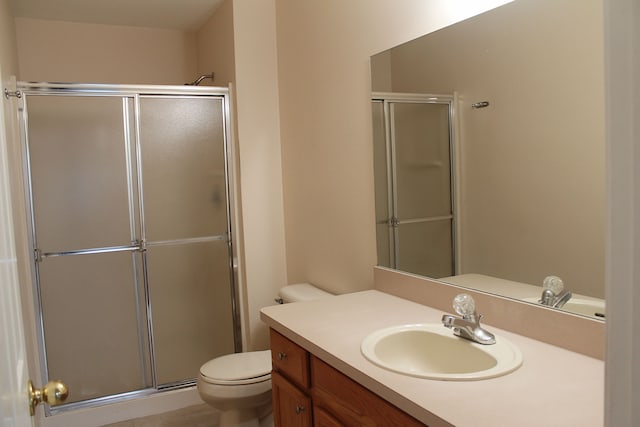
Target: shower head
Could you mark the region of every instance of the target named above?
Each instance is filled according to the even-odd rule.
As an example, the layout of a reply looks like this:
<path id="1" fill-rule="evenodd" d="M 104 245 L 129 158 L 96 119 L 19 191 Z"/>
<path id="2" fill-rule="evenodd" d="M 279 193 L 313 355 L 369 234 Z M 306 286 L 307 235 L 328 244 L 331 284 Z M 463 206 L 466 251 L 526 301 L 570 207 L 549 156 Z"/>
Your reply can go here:
<path id="1" fill-rule="evenodd" d="M 209 74 L 202 75 L 197 79 L 194 81 L 189 83 L 185 83 L 185 85 L 190 85 L 197 86 L 205 79 L 211 79 L 213 82 L 215 73 L 213 72 Z"/>

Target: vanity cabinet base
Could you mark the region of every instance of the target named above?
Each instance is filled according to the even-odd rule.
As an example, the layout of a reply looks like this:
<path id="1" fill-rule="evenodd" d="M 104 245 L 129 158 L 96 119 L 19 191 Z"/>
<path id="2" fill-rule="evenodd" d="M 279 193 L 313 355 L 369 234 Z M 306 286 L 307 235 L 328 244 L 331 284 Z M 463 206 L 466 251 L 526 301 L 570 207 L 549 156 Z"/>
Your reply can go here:
<path id="1" fill-rule="evenodd" d="M 273 406 L 275 427 L 304 427 L 308 426 L 319 427 L 349 427 L 374 426 L 385 427 L 390 426 L 417 427 L 425 425 L 359 384 L 272 329 L 271 334 L 273 368 L 272 379 Z M 292 364 L 283 363 L 293 355 L 296 363 Z"/>
<path id="2" fill-rule="evenodd" d="M 338 424 L 326 424 L 330 426 L 334 425 L 347 426 L 388 426 L 421 427 L 425 425 L 386 401 L 316 357 L 311 355 L 311 377 L 314 385 L 311 390 L 314 412 L 319 408 L 333 415 L 335 419 L 341 422 Z"/>

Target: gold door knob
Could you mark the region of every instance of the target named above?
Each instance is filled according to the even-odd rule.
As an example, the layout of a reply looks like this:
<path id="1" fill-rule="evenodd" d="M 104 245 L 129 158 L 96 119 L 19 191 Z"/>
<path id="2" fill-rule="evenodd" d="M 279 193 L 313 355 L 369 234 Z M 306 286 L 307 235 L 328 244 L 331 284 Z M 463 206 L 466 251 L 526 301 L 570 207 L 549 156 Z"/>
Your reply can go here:
<path id="1" fill-rule="evenodd" d="M 50 405 L 56 405 L 65 401 L 69 394 L 68 388 L 62 381 L 50 381 L 41 389 L 35 389 L 32 382 L 30 379 L 28 383 L 28 388 L 30 412 L 32 416 L 35 414 L 35 408 L 39 403 L 44 402 Z"/>

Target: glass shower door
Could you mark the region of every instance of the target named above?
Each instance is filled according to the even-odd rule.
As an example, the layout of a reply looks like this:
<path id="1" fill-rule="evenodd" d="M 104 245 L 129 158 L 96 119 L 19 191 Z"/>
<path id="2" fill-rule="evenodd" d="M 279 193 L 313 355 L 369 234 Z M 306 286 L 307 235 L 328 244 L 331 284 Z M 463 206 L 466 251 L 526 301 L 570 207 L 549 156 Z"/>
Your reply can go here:
<path id="1" fill-rule="evenodd" d="M 397 231 L 397 255 L 398 269 L 436 278 L 453 275 L 453 225 L 451 179 L 451 153 L 449 131 L 449 104 L 425 104 L 396 102 L 391 104 L 391 120 L 395 173 L 395 200 L 398 224 Z"/>
<path id="2" fill-rule="evenodd" d="M 124 114 L 132 105 L 132 100 L 124 97 L 62 96 L 28 95 L 25 100 L 28 110 L 28 147 L 35 256 L 35 272 L 37 276 L 46 366 L 47 377 L 64 379 L 72 392 L 67 402 L 71 403 L 145 388 L 151 385 L 151 368 L 146 326 L 145 297 L 141 274 L 141 255 L 135 241 L 137 224 L 134 217 L 135 203 L 131 195 L 136 193 L 135 184 L 127 178 L 132 167 L 131 122 L 123 119 Z"/>
<path id="3" fill-rule="evenodd" d="M 378 261 L 378 265 L 387 267 L 396 268 L 395 263 L 395 231 L 393 224 L 394 213 L 393 208 L 392 190 L 393 182 L 391 178 L 391 145 L 387 135 L 387 125 L 386 120 L 388 104 L 381 100 L 373 100 L 372 105 L 374 172 L 375 204 L 376 232 L 376 242 Z"/>
<path id="4" fill-rule="evenodd" d="M 374 144 L 374 165 L 376 180 L 376 213 L 378 228 L 377 234 L 379 263 L 401 270 L 431 277 L 445 277 L 454 274 L 454 231 L 450 110 L 450 102 L 386 100 L 373 102 Z M 388 231 L 381 230 L 385 225 Z"/>
<path id="5" fill-rule="evenodd" d="M 217 356 L 241 350 L 233 276 L 226 133 L 228 117 L 227 91 L 219 90 L 204 94 L 202 90 L 153 87 L 146 92 L 129 87 L 109 86 L 55 89 L 36 85 L 25 88 L 21 115 L 24 125 L 27 191 L 30 203 L 34 274 L 43 383 L 51 379 L 61 379 L 69 385 L 70 395 L 64 405 L 48 409 L 48 414 L 195 384 L 201 364 Z"/>
<path id="6" fill-rule="evenodd" d="M 201 365 L 214 357 L 234 352 L 235 347 L 230 255 L 224 131 L 224 113 L 222 100 L 209 98 L 182 98 L 140 97 L 140 138 L 144 217 L 144 239 L 146 243 L 147 271 L 153 320 L 154 339 L 153 344 L 157 381 L 160 387 L 174 384 L 197 377 Z"/>

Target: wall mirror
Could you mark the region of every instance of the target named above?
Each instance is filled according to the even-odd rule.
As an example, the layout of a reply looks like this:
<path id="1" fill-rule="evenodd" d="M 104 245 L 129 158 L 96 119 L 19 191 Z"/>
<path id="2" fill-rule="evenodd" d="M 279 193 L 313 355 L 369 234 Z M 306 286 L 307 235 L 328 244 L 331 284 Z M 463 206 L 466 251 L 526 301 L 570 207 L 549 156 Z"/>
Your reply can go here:
<path id="1" fill-rule="evenodd" d="M 604 320 L 605 168 L 604 122 L 604 77 L 602 0 L 517 0 L 505 5 L 375 55 L 371 57 L 378 264 L 456 284 L 539 304 L 545 285 L 553 294 L 546 293 L 548 305 Z"/>

